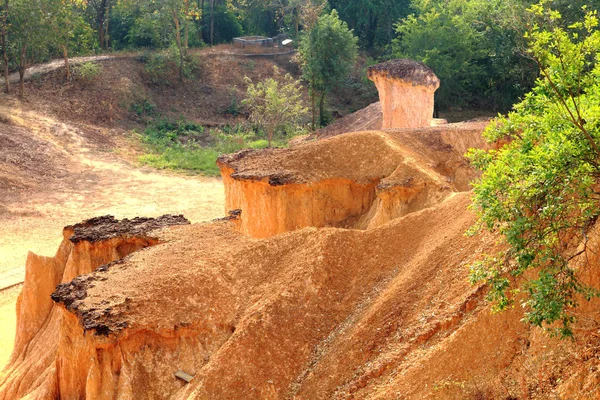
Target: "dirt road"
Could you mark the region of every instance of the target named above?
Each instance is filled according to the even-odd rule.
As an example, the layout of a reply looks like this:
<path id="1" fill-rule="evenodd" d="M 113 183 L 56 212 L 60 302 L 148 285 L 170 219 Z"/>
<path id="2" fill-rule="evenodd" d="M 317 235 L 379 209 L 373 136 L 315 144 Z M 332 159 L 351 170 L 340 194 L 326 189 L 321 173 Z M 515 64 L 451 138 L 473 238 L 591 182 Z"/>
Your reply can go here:
<path id="1" fill-rule="evenodd" d="M 36 75 L 51 72 L 64 66 L 64 59 L 58 59 L 44 64 L 39 64 L 31 67 L 26 70 L 24 76 L 24 80 L 28 80 Z M 88 62 L 94 62 L 114 59 L 116 56 L 104 55 L 102 56 L 91 56 L 70 58 L 68 62 L 72 65 Z M 16 72 L 9 75 L 9 81 L 13 84 L 18 83 L 20 78 L 18 72 Z"/>
<path id="2" fill-rule="evenodd" d="M 27 166 L 31 175 L 43 178 L 30 182 L 19 182 L 24 179 L 19 173 L 24 167 L 23 154 L 4 164 L 0 163 L 0 184 L 4 175 L 10 178 L 9 185 L 27 188 L 16 192 L 13 198 L 4 197 L 5 202 L 0 201 L 0 290 L 23 280 L 27 251 L 49 256 L 54 254 L 62 237 L 62 227 L 95 216 L 110 214 L 118 218 L 132 218 L 138 216 L 154 217 L 164 214 L 184 214 L 192 223 L 224 216 L 224 194 L 221 179 L 167 173 L 137 166 L 124 156 L 126 140 L 107 135 L 105 143 L 114 143 L 110 149 L 97 144 L 104 139 L 99 136 L 90 141 L 81 128 L 68 125 L 30 110 L 22 109 L 18 103 L 4 104 L 0 103 L 0 116 L 6 123 L 4 131 L 7 139 L 18 141 L 19 146 L 29 153 L 37 154 Z M 0 366 L 4 365 L 12 350 L 15 322 L 14 307 L 20 286 L 0 291 Z M 10 171 L 13 164 L 21 168 Z M 0 126 L 0 148 L 3 143 Z M 44 151 L 35 152 L 44 144 Z M 8 134 L 6 129 L 16 129 Z"/>

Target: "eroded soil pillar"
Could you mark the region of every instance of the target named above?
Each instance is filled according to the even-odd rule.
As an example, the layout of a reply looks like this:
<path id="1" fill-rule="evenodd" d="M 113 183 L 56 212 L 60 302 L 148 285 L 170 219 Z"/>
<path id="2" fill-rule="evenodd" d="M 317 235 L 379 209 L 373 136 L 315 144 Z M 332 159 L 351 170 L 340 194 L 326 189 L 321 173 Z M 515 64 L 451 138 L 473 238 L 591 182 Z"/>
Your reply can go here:
<path id="1" fill-rule="evenodd" d="M 431 125 L 434 109 L 434 93 L 439 87 L 440 81 L 431 69 L 424 64 L 415 61 L 404 59 L 397 59 L 375 65 L 367 70 L 368 78 L 374 82 L 378 90 L 383 112 L 383 119 L 382 128 L 413 128 L 426 127 Z"/>

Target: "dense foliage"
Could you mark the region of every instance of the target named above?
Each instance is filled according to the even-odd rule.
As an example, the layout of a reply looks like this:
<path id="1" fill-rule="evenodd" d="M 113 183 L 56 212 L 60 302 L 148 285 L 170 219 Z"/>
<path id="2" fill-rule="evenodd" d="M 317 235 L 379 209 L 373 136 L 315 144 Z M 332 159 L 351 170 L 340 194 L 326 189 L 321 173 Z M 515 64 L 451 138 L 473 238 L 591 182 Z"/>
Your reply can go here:
<path id="1" fill-rule="evenodd" d="M 248 78 L 246 78 L 248 85 L 246 98 L 243 102 L 248 108 L 250 112 L 250 120 L 260 126 L 267 134 L 268 146 L 271 147 L 274 133 L 278 132 L 297 132 L 301 130 L 301 125 L 305 117 L 308 113 L 308 109 L 304 105 L 302 98 L 301 85 L 299 81 L 293 79 L 291 75 L 287 74 L 280 78 L 277 68 L 274 72 L 275 77 L 280 79 L 269 78 L 255 84 Z"/>
<path id="2" fill-rule="evenodd" d="M 472 161 L 483 170 L 483 176 L 475 185 L 474 207 L 479 216 L 479 228 L 501 233 L 506 249 L 473 266 L 472 278 L 490 283 L 489 299 L 494 301 L 496 309 L 503 310 L 518 300 L 526 310 L 525 320 L 537 326 L 545 326 L 560 336 L 570 336 L 575 308 L 580 301 L 598 295 L 597 289 L 588 286 L 581 279 L 581 265 L 573 262 L 587 251 L 588 234 L 600 214 L 600 195 L 598 187 L 600 171 L 600 35 L 597 10 L 589 11 L 582 22 L 574 23 L 565 28 L 560 12 L 551 10 L 540 4 L 530 8 L 537 20 L 527 38 L 530 43 L 530 56 L 538 65 L 541 73 L 532 92 L 506 117 L 499 118 L 487 129 L 486 136 L 491 141 L 508 142 L 499 150 L 471 152 Z"/>
<path id="3" fill-rule="evenodd" d="M 330 14 L 326 14 L 319 18 L 317 22 L 301 40 L 300 49 L 300 55 L 302 63 L 303 77 L 309 84 L 312 102 L 313 128 L 316 124 L 316 103 L 318 99 L 320 126 L 326 125 L 325 114 L 325 96 L 336 85 L 344 80 L 354 65 L 357 55 L 357 39 L 348 28 L 346 23 L 339 19 L 337 12 L 333 10 Z"/>
<path id="4" fill-rule="evenodd" d="M 234 36 L 289 34 L 298 44 L 303 36 L 307 38 L 321 16 L 328 16 L 333 9 L 358 39 L 361 52 L 378 61 L 400 56 L 427 63 L 441 79 L 441 86 L 437 94 L 437 105 L 441 108 L 464 107 L 507 111 L 533 87 L 539 71 L 537 64 L 526 54 L 523 36 L 534 21 L 524 11 L 538 0 L 222 0 L 0 0 L 0 45 L 5 72 L 24 71 L 29 65 L 56 57 L 65 58 L 66 75 L 69 79 L 68 57 L 76 54 L 97 53 L 101 51 L 141 49 L 160 50 L 177 48 L 180 81 L 185 77 L 188 48 L 208 44 L 229 43 Z M 548 4 L 562 14 L 561 27 L 566 27 L 583 18 L 582 5 L 592 9 L 600 9 L 600 0 L 549 0 Z"/>

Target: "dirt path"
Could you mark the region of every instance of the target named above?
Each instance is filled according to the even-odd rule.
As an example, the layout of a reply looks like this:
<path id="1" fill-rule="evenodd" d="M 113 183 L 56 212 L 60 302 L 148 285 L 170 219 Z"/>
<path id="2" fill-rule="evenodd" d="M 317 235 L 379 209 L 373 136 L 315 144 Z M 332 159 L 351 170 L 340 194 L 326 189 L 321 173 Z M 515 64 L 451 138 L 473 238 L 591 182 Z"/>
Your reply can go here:
<path id="1" fill-rule="evenodd" d="M 29 68 L 25 71 L 24 80 L 28 80 L 32 77 L 38 74 L 42 74 L 50 72 L 60 68 L 64 66 L 64 59 L 58 59 L 47 63 L 35 65 Z M 69 59 L 69 64 L 74 65 L 92 61 L 102 61 L 114 59 L 117 56 L 103 55 L 101 56 L 73 57 Z M 9 79 L 10 83 L 14 84 L 19 82 L 19 76 L 18 71 L 9 75 Z"/>
<path id="2" fill-rule="evenodd" d="M 25 262 L 28 251 L 47 256 L 53 256 L 62 238 L 61 234 L 63 226 L 96 216 L 110 214 L 118 218 L 132 218 L 138 216 L 153 217 L 168 213 L 183 214 L 193 223 L 224 216 L 224 191 L 221 179 L 167 173 L 140 167 L 123 160 L 116 149 L 109 152 L 100 150 L 82 134 L 78 127 L 70 126 L 33 111 L 20 109 L 18 104 L 0 105 L 0 116 L 32 135 L 28 143 L 33 143 L 33 139 L 47 143 L 53 150 L 53 157 L 61 170 L 58 179 L 43 180 L 19 199 L 0 205 L 0 289 L 13 286 L 0 292 L 0 366 L 4 365 L 12 350 L 15 321 L 14 308 L 19 287 L 14 285 L 23 280 Z M 46 171 L 33 171 L 42 174 Z M 122 139 L 116 143 L 125 143 Z"/>
<path id="3" fill-rule="evenodd" d="M 226 55 L 248 57 L 272 57 L 296 54 L 296 50 L 282 49 L 281 51 L 269 52 L 265 52 L 261 48 L 258 52 L 245 53 L 243 49 L 236 48 L 232 46 L 217 46 L 206 50 L 202 50 L 202 53 L 208 56 L 221 56 Z M 37 75 L 51 72 L 64 66 L 64 59 L 57 59 L 47 63 L 34 65 L 25 71 L 24 80 L 26 81 Z M 70 65 L 75 65 L 90 62 L 113 60 L 120 57 L 131 57 L 133 53 L 119 53 L 115 55 L 104 55 L 75 57 L 69 58 Z M 18 71 L 9 75 L 9 82 L 12 84 L 18 84 L 20 79 Z"/>

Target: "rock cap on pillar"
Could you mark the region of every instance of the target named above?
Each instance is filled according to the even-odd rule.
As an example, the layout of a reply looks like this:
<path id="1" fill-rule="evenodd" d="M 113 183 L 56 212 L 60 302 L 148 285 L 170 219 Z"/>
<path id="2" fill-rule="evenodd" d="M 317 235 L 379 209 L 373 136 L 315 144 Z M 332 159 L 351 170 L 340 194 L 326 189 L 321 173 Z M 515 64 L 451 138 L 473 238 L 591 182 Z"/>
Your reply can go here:
<path id="1" fill-rule="evenodd" d="M 416 128 L 430 126 L 433 114 L 434 102 L 434 93 L 439 88 L 440 80 L 429 67 L 422 63 L 407 59 L 397 59 L 375 65 L 368 68 L 367 73 L 368 78 L 374 82 L 378 90 L 383 112 L 383 119 L 382 128 Z"/>

